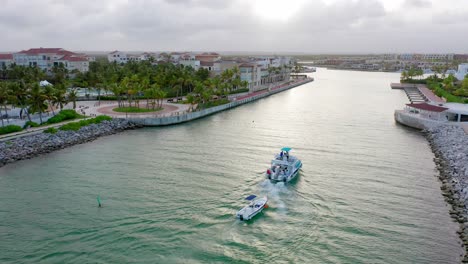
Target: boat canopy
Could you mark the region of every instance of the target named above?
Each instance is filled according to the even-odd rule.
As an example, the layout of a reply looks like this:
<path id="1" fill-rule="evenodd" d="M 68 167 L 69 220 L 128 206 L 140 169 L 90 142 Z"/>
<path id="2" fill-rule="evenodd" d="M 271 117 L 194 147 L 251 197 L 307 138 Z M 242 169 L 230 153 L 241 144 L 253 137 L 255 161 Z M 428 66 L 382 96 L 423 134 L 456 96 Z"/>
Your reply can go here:
<path id="1" fill-rule="evenodd" d="M 249 201 L 254 199 L 255 197 L 256 199 L 256 195 L 250 195 L 244 199 L 248 200 L 249 200 Z"/>
<path id="2" fill-rule="evenodd" d="M 280 150 L 283 151 L 289 152 L 292 148 L 288 147 L 284 147 Z"/>

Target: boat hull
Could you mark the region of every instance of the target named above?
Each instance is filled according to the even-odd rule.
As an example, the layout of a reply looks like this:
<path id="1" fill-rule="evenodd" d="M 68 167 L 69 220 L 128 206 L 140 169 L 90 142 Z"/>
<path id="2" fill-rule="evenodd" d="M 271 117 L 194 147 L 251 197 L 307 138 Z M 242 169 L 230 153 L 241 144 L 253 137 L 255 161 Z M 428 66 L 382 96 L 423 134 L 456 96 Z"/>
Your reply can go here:
<path id="1" fill-rule="evenodd" d="M 282 175 L 275 178 L 273 178 L 267 173 L 265 174 L 267 179 L 268 179 L 273 183 L 282 182 L 287 183 L 293 180 L 298 176 L 299 172 L 299 171 L 302 167 L 302 163 L 300 160 L 293 166 L 295 166 L 294 171 L 289 175 L 284 176 Z"/>
<path id="2" fill-rule="evenodd" d="M 255 201 L 255 202 L 243 208 L 236 213 L 236 218 L 240 219 L 242 221 L 247 221 L 252 219 L 264 209 L 267 203 L 268 199 L 265 197 Z"/>

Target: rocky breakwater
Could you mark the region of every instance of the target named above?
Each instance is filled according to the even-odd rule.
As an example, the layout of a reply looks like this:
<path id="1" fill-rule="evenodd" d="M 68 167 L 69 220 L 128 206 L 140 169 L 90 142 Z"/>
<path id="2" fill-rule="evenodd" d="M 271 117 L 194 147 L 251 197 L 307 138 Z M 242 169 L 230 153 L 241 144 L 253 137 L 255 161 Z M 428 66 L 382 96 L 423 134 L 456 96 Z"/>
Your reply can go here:
<path id="1" fill-rule="evenodd" d="M 446 200 L 452 207 L 450 211 L 451 217 L 460 224 L 460 229 L 457 231 L 463 243 L 465 250 L 465 255 L 463 259 L 463 263 L 468 263 L 468 185 L 468 136 L 461 127 L 446 125 L 434 127 L 425 130 L 424 132 L 431 145 L 433 151 L 435 155 L 435 162 L 437 167 L 440 172 L 439 178 L 442 184 L 441 189 Z"/>
<path id="2" fill-rule="evenodd" d="M 2 142 L 0 142 L 0 166 L 20 160 L 27 159 L 46 153 L 65 148 L 66 147 L 91 141 L 99 137 L 114 134 L 126 130 L 142 127 L 126 120 L 113 119 L 109 121 L 104 121 L 98 124 L 92 124 L 81 128 L 77 131 L 63 131 L 59 130 L 56 134 L 43 133 L 26 136 Z"/>

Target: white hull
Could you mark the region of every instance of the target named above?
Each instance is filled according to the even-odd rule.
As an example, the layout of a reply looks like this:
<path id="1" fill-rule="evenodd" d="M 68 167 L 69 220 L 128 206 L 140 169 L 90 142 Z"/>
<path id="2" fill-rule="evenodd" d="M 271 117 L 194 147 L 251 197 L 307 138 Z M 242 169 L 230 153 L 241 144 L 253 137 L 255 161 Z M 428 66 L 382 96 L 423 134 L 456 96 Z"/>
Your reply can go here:
<path id="1" fill-rule="evenodd" d="M 267 197 L 262 197 L 264 198 L 257 199 L 253 201 L 247 206 L 243 208 L 236 213 L 236 218 L 240 219 L 242 221 L 246 221 L 251 219 L 254 217 L 264 209 L 266 204 L 268 200 Z"/>
<path id="2" fill-rule="evenodd" d="M 272 162 L 271 168 L 265 174 L 266 178 L 270 180 L 275 183 L 278 182 L 284 182 L 286 183 L 291 181 L 296 178 L 299 173 L 299 171 L 302 166 L 302 162 L 294 156 L 290 156 L 289 158 L 285 159 L 280 158 L 276 157 Z"/>

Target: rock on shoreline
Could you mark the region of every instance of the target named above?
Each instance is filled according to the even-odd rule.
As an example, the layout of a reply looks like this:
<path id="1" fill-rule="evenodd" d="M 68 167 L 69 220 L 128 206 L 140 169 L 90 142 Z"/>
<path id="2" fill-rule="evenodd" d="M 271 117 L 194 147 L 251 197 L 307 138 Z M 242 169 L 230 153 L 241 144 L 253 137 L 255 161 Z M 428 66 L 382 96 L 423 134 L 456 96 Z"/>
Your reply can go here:
<path id="1" fill-rule="evenodd" d="M 0 142 L 0 166 L 20 160 L 27 159 L 46 153 L 65 148 L 70 146 L 87 142 L 94 140 L 99 137 L 114 134 L 126 130 L 142 127 L 126 120 L 114 119 L 110 121 L 104 121 L 99 124 L 93 124 L 83 127 L 77 131 L 59 131 L 55 134 L 42 133 L 22 137 L 2 142 Z"/>
<path id="2" fill-rule="evenodd" d="M 451 205 L 450 215 L 455 221 L 459 223 L 460 228 L 457 232 L 459 235 L 465 248 L 465 255 L 463 259 L 463 263 L 468 263 L 468 181 L 468 136 L 461 127 L 449 125 L 443 125 L 426 129 L 424 133 L 430 144 L 435 156 L 434 160 L 440 173 L 439 178 L 442 184 L 441 189 L 447 203 Z"/>

